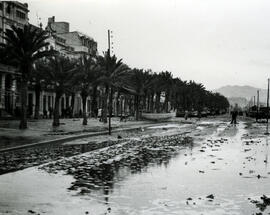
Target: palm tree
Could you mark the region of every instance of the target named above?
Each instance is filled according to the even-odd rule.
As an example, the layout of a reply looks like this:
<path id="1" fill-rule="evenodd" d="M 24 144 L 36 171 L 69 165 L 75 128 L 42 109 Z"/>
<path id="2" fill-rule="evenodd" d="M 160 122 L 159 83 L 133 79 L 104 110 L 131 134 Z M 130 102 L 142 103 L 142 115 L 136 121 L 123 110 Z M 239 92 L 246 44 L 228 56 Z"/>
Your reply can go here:
<path id="1" fill-rule="evenodd" d="M 78 84 L 78 89 L 80 92 L 82 98 L 83 108 L 83 125 L 87 125 L 86 106 L 86 101 L 91 89 L 95 87 L 95 83 L 98 77 L 98 71 L 96 62 L 94 58 L 90 57 L 83 56 L 79 61 L 78 71 L 75 75 L 74 77 L 74 81 Z"/>
<path id="2" fill-rule="evenodd" d="M 41 91 L 44 86 L 43 87 L 43 82 L 45 78 L 44 75 L 44 70 L 46 65 L 46 61 L 42 59 L 39 59 L 34 65 L 33 74 L 30 80 L 33 85 L 35 93 L 35 109 L 34 118 L 37 119 L 39 118 L 40 104 L 40 95 Z"/>
<path id="3" fill-rule="evenodd" d="M 128 70 L 128 67 L 124 64 L 122 63 L 122 59 L 118 60 L 116 56 L 115 55 L 111 56 L 109 52 L 105 52 L 103 57 L 102 55 L 98 58 L 98 62 L 101 68 L 101 75 L 98 79 L 98 82 L 102 83 L 105 89 L 104 95 L 103 106 L 103 118 L 104 122 L 107 122 L 107 110 L 108 106 L 107 101 L 109 96 L 109 134 L 111 134 L 110 120 L 112 112 L 112 101 L 113 91 L 115 87 L 121 87 L 121 82 L 122 84 L 127 70 Z"/>
<path id="4" fill-rule="evenodd" d="M 172 90 L 173 86 L 173 78 L 171 72 L 165 71 L 166 72 L 161 72 L 160 74 L 162 82 L 162 86 L 161 86 L 163 90 L 164 93 L 165 91 L 165 99 L 163 107 L 163 109 L 165 112 L 169 112 L 169 102 L 171 99 Z"/>
<path id="5" fill-rule="evenodd" d="M 161 74 L 154 73 L 153 76 L 152 82 L 151 84 L 153 89 L 152 96 L 153 98 L 155 94 L 155 99 L 154 106 L 155 112 L 160 113 L 160 103 L 161 91 L 162 93 L 164 82 L 163 84 L 164 79 L 163 81 Z"/>
<path id="6" fill-rule="evenodd" d="M 143 106 L 146 106 L 146 98 L 147 90 L 148 90 L 151 83 L 151 79 L 149 77 L 149 73 L 147 72 L 145 72 L 141 69 L 137 69 L 135 68 L 129 72 L 127 86 L 131 88 L 136 92 L 134 93 L 133 93 L 135 97 L 134 105 L 135 107 L 135 120 L 138 120 L 139 118 L 139 111 L 141 104 L 141 99 L 143 99 Z"/>
<path id="7" fill-rule="evenodd" d="M 74 83 L 73 80 L 75 73 L 77 69 L 77 62 L 73 60 L 73 61 L 69 59 L 62 56 L 55 56 L 57 57 L 50 58 L 50 59 L 47 66 L 46 73 L 46 81 L 50 87 L 56 92 L 54 109 L 53 118 L 53 126 L 58 126 L 60 125 L 59 112 L 59 105 L 61 96 L 65 93 L 69 92 L 69 91 L 72 87 Z"/>
<path id="8" fill-rule="evenodd" d="M 172 106 L 174 110 L 176 109 L 177 111 L 182 110 L 186 109 L 185 108 L 183 103 L 184 103 L 184 95 L 185 88 L 184 90 L 185 85 L 185 81 L 184 83 L 180 78 L 175 78 L 173 79 L 172 92 Z"/>
<path id="9" fill-rule="evenodd" d="M 12 31 L 6 31 L 4 37 L 6 44 L 2 43 L 1 46 L 5 49 L 9 59 L 17 66 L 19 71 L 21 75 L 20 79 L 21 83 L 21 114 L 20 129 L 24 129 L 27 128 L 27 99 L 28 83 L 32 75 L 33 67 L 33 63 L 37 60 L 41 58 L 53 55 L 55 51 L 48 51 L 42 49 L 50 44 L 45 41 L 48 37 L 47 33 L 41 29 L 35 28 L 29 25 L 26 25 L 22 28 L 12 26 Z"/>

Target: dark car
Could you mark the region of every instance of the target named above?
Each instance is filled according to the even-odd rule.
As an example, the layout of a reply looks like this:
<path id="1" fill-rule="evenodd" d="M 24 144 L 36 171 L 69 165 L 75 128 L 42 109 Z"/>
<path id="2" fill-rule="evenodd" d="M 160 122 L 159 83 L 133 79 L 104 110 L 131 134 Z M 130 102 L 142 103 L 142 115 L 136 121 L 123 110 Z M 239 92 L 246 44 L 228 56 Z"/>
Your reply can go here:
<path id="1" fill-rule="evenodd" d="M 201 113 L 201 117 L 207 117 L 208 114 L 207 111 L 202 111 Z"/>
<path id="2" fill-rule="evenodd" d="M 185 111 L 183 110 L 177 110 L 176 115 L 176 117 L 184 117 L 185 115 Z"/>

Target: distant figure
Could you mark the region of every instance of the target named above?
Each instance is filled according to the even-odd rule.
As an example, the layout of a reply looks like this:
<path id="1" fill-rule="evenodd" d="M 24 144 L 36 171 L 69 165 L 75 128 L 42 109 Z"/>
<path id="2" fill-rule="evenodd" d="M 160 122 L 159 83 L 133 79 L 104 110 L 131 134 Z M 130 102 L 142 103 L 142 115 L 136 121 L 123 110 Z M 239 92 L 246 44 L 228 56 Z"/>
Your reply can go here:
<path id="1" fill-rule="evenodd" d="M 102 119 L 102 109 L 100 109 L 102 108 L 98 109 L 98 114 L 99 120 L 101 123 Z"/>
<path id="2" fill-rule="evenodd" d="M 14 112 L 16 117 L 20 117 L 21 116 L 21 112 L 19 107 L 17 105 Z"/>
<path id="3" fill-rule="evenodd" d="M 51 107 L 49 107 L 48 111 L 49 109 L 49 117 L 51 120 L 53 112 L 53 108 Z"/>
<path id="4" fill-rule="evenodd" d="M 231 112 L 232 117 L 231 124 L 232 124 L 236 125 L 237 123 L 237 118 L 238 114 L 237 103 L 234 108 Z"/>
<path id="5" fill-rule="evenodd" d="M 47 110 L 45 108 L 43 111 L 43 118 L 46 118 L 47 120 Z"/>
<path id="6" fill-rule="evenodd" d="M 72 106 L 70 106 L 68 107 L 69 113 L 68 111 L 69 116 L 68 114 L 69 118 L 73 118 L 73 110 Z"/>
<path id="7" fill-rule="evenodd" d="M 93 117 L 97 118 L 98 117 L 98 113 L 99 109 L 97 108 L 94 109 Z"/>
<path id="8" fill-rule="evenodd" d="M 184 117 L 186 121 L 188 118 L 188 112 L 189 111 L 185 110 L 185 114 Z"/>
<path id="9" fill-rule="evenodd" d="M 198 111 L 198 119 L 200 122 L 201 118 L 201 111 Z"/>

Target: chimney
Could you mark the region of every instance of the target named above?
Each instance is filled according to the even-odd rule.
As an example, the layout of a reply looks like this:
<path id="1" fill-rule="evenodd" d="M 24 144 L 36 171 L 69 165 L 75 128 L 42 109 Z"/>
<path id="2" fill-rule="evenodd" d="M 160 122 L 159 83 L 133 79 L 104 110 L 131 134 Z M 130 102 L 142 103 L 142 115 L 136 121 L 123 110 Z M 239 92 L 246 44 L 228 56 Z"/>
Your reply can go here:
<path id="1" fill-rule="evenodd" d="M 53 17 L 49 17 L 48 20 L 48 25 L 50 23 L 54 23 L 55 21 L 55 16 L 51 16 Z"/>

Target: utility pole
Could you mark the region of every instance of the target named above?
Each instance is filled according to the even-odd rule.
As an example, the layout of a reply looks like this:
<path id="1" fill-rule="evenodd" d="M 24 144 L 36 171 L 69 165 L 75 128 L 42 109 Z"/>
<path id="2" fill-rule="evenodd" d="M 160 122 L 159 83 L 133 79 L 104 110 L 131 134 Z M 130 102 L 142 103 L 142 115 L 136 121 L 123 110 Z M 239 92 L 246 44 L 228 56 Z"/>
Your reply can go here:
<path id="1" fill-rule="evenodd" d="M 110 56 L 111 43 L 110 39 L 110 35 L 111 31 L 109 29 L 108 31 L 108 53 Z"/>
<path id="2" fill-rule="evenodd" d="M 257 105 L 259 111 L 260 102 L 259 101 L 259 90 L 257 90 Z"/>
<path id="3" fill-rule="evenodd" d="M 266 133 L 264 134 L 269 135 L 269 127 L 268 123 L 269 117 L 269 89 L 270 79 L 268 79 L 268 83 L 267 98 L 267 118 Z"/>
<path id="4" fill-rule="evenodd" d="M 109 93 L 109 135 L 111 135 L 111 129 L 112 131 L 111 125 L 112 109 L 112 97 L 113 91 L 112 86 L 110 86 Z M 110 58 L 111 44 L 111 32 L 112 31 L 108 30 L 108 54 Z"/>
<path id="5" fill-rule="evenodd" d="M 254 103 L 253 107 L 254 106 L 256 105 L 255 100 L 255 96 L 253 97 L 254 99 L 253 105 Z"/>
<path id="6" fill-rule="evenodd" d="M 258 122 L 259 114 L 259 90 L 257 90 L 257 113 L 255 114 L 257 114 L 256 118 L 256 122 Z"/>

